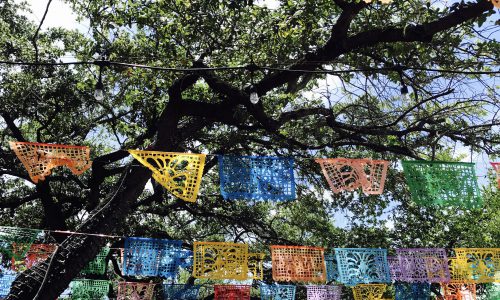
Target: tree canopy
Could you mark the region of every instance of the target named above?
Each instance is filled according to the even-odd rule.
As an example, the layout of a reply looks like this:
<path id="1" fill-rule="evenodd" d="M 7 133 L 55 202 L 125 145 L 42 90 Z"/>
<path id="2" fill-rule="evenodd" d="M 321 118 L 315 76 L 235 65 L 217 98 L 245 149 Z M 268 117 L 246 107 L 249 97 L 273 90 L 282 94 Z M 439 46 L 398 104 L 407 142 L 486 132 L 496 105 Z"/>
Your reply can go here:
<path id="1" fill-rule="evenodd" d="M 485 205 L 479 209 L 420 207 L 412 202 L 398 159 L 462 160 L 464 152 L 484 153 L 495 159 L 500 152 L 498 81 L 499 53 L 497 12 L 490 1 L 395 1 L 387 5 L 351 0 L 282 0 L 271 10 L 262 1 L 207 0 L 185 1 L 66 0 L 78 15 L 89 22 L 88 33 L 60 28 L 42 29 L 24 16 L 29 7 L 10 0 L 0 2 L 0 82 L 0 213 L 2 225 L 126 236 L 144 236 L 182 240 L 188 249 L 197 240 L 248 242 L 253 250 L 269 253 L 270 244 L 309 245 L 328 247 L 499 247 L 500 197 L 493 180 L 481 179 Z M 195 204 L 179 200 L 152 179 L 150 171 L 128 157 L 128 149 L 221 154 L 289 156 L 296 158 L 297 201 L 280 203 L 227 201 L 220 196 L 216 157 L 208 155 L 200 194 Z M 51 235 L 61 245 L 52 262 L 23 272 L 16 280 L 7 299 L 55 299 L 108 241 L 116 248 L 123 247 L 123 241 L 83 235 Z M 92 169 L 79 177 L 62 168 L 35 185 L 7 144 L 11 140 L 91 146 Z M 391 161 L 384 194 L 370 197 L 359 192 L 332 194 L 313 157 L 379 158 Z M 101 71 L 105 97 L 99 101 L 93 94 Z M 34 62 L 54 65 L 12 65 L 4 62 Z M 257 105 L 249 101 L 252 91 L 260 96 Z M 345 226 L 335 226 L 335 218 L 345 217 Z M 96 62 L 89 64 L 57 64 L 66 61 Z M 172 68 L 167 71 L 133 65 Z"/>

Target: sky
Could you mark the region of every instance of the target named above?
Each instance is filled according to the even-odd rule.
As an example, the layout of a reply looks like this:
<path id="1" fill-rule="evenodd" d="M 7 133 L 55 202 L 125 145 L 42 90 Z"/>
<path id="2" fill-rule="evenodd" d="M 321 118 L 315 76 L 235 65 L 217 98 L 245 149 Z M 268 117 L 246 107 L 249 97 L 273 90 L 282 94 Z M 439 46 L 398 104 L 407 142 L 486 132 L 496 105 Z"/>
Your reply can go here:
<path id="1" fill-rule="evenodd" d="M 43 24 L 42 29 L 46 29 L 52 27 L 61 27 L 69 29 L 75 29 L 83 33 L 88 34 L 90 29 L 87 21 L 79 22 L 68 4 L 61 0 L 52 0 L 49 11 Z M 486 180 L 485 176 L 490 165 L 488 156 L 484 153 L 474 153 L 472 156 L 472 161 L 476 163 L 476 170 L 480 184 L 485 184 Z M 46 9 L 47 0 L 24 0 L 32 7 L 32 13 L 24 14 L 30 19 L 39 23 Z M 333 93 L 340 88 L 340 83 L 337 77 L 331 76 L 327 76 L 327 82 L 320 83 L 316 91 L 308 92 L 312 97 L 316 92 L 316 96 L 325 92 L 326 86 Z M 270 9 L 276 9 L 279 5 L 279 0 L 257 0 L 256 4 L 268 7 Z M 462 154 L 466 155 L 462 161 L 470 162 L 471 158 L 470 149 L 461 146 L 457 146 L 457 155 Z M 342 227 L 346 226 L 346 219 L 340 213 L 335 215 L 335 225 Z M 150 182 L 147 187 L 152 190 Z M 17 2 L 22 2 L 22 0 L 14 0 Z M 388 226 L 392 226 L 389 221 Z"/>
<path id="2" fill-rule="evenodd" d="M 76 19 L 76 15 L 72 11 L 70 6 L 66 3 L 61 0 L 53 0 L 51 4 L 47 15 L 45 19 L 43 24 L 42 29 L 46 29 L 52 27 L 61 27 L 69 29 L 76 29 L 83 32 L 88 32 L 88 24 L 83 24 L 79 23 Z M 24 14 L 28 17 L 35 22 L 39 23 L 42 18 L 45 11 L 46 7 L 48 1 L 44 0 L 17 0 L 14 2 L 21 2 L 25 1 L 31 6 L 32 10 L 32 14 Z"/>

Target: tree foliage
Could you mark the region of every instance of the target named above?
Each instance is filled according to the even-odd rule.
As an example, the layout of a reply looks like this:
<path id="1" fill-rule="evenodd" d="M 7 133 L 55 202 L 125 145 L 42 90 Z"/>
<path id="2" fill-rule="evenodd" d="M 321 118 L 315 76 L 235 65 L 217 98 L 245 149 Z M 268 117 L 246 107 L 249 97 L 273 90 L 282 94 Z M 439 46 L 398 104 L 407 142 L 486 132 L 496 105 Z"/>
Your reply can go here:
<path id="1" fill-rule="evenodd" d="M 195 73 L 180 70 L 168 72 L 100 62 L 106 96 L 102 101 L 92 97 L 100 69 L 96 65 L 18 66 L 0 64 L 0 141 L 0 211 L 2 224 L 31 228 L 64 229 L 107 234 L 181 239 L 189 246 L 195 240 L 230 240 L 250 243 L 251 249 L 268 252 L 270 244 L 299 244 L 332 247 L 496 247 L 499 242 L 499 195 L 494 185 L 484 185 L 485 206 L 481 209 L 423 208 L 412 203 L 398 159 L 460 160 L 464 149 L 495 156 L 499 154 L 498 85 L 493 74 L 478 74 L 498 70 L 500 49 L 493 5 L 485 0 L 447 5 L 440 2 L 396 1 L 389 5 L 340 0 L 302 1 L 281 1 L 275 10 L 253 1 L 218 0 L 202 1 L 88 1 L 67 1 L 81 18 L 89 22 L 88 33 L 58 28 L 41 29 L 22 15 L 28 7 L 8 0 L 0 3 L 0 58 L 4 61 L 57 63 L 63 60 L 110 61 L 180 69 L 199 68 Z M 145 187 L 152 174 L 130 159 L 125 150 L 145 148 L 166 151 L 296 156 L 298 201 L 283 203 L 225 201 L 219 196 L 216 158 L 209 156 L 201 191 L 196 204 L 178 200 L 153 181 L 150 189 Z M 46 276 L 47 262 L 41 269 L 25 271 L 17 280 L 8 299 L 33 299 L 38 292 L 41 299 L 55 299 L 107 240 L 90 236 L 52 236 L 62 244 Z M 78 178 L 61 168 L 43 182 L 34 185 L 7 145 L 10 140 L 86 145 L 92 148 L 93 169 Z M 393 161 L 383 196 L 368 196 L 358 193 L 330 194 L 317 164 L 310 157 L 373 157 Z M 249 101 L 250 91 L 256 91 L 261 98 L 256 106 Z M 334 219 L 344 215 L 346 226 L 334 226 Z M 247 66 L 242 69 L 211 70 L 205 68 Z M 409 95 L 401 96 L 402 84 L 409 89 Z M 109 240 L 120 248 L 120 241 Z"/>

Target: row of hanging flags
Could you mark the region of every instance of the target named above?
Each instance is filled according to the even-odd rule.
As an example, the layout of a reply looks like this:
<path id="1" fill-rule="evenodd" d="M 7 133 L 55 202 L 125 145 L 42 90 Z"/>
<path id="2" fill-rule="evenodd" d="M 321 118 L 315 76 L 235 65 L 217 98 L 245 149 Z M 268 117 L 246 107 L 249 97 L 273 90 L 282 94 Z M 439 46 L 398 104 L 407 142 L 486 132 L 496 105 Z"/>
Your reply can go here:
<path id="1" fill-rule="evenodd" d="M 333 253 L 326 253 L 323 247 L 270 245 L 273 284 L 264 284 L 264 264 L 268 265 L 265 253 L 251 253 L 247 244 L 239 243 L 194 241 L 193 251 L 182 248 L 182 241 L 137 237 L 126 237 L 123 249 L 119 252 L 122 276 L 142 278 L 146 281 L 154 277 L 175 281 L 179 274 L 180 268 L 191 269 L 193 278 L 204 280 L 256 280 L 260 282 L 261 299 L 294 299 L 296 286 L 288 283 L 293 282 L 308 283 L 307 289 L 308 299 L 341 299 L 341 284 L 352 288 L 355 299 L 382 299 L 388 284 L 394 282 L 397 300 L 426 299 L 430 296 L 430 284 L 435 283 L 441 284 L 444 295 L 455 295 L 457 299 L 475 299 L 475 284 L 500 282 L 500 248 L 454 248 L 454 257 L 449 257 L 443 248 L 410 248 L 396 249 L 394 256 L 388 256 L 388 249 L 370 248 L 334 248 Z M 0 227 L 0 251 L 3 255 L 3 266 L 8 261 L 10 266 L 9 270 L 4 268 L 0 278 L 0 296 L 8 294 L 16 273 L 48 259 L 57 248 L 55 244 L 35 244 L 42 237 L 42 231 L 38 230 L 8 227 Z M 80 300 L 90 295 L 90 299 L 99 299 L 109 294 L 110 281 L 79 279 L 73 281 L 65 294 Z M 145 282 L 118 282 L 118 299 L 151 299 L 157 285 Z M 166 284 L 161 286 L 166 299 L 196 299 L 201 285 Z M 231 285 L 214 286 L 215 299 L 250 299 L 250 285 L 241 284 Z M 105 247 L 81 272 L 81 276 L 106 274 L 107 259 L 110 249 Z M 321 298 L 329 294 L 329 298 Z"/>
<path id="2" fill-rule="evenodd" d="M 294 159 L 289 157 L 247 156 L 236 156 L 218 155 L 221 194 L 224 199 L 282 201 L 292 200 L 296 199 L 294 173 Z M 482 207 L 482 199 L 476 176 L 474 163 L 426 161 L 402 161 L 403 170 L 413 199 L 417 204 L 425 206 L 456 206 L 468 208 Z M 185 201 L 196 202 L 202 178 L 206 154 L 179 153 L 155 151 L 129 150 L 130 154 L 138 161 L 152 171 L 152 178 L 175 196 Z M 10 142 L 10 146 L 25 167 L 32 181 L 36 183 L 50 174 L 52 169 L 59 166 L 66 166 L 77 176 L 91 167 L 90 147 L 24 142 Z M 361 189 L 365 195 L 379 195 L 383 193 L 389 162 L 384 160 L 335 158 L 329 159 L 316 159 L 333 193 Z M 498 183 L 500 187 L 500 163 L 491 163 L 497 174 Z"/>

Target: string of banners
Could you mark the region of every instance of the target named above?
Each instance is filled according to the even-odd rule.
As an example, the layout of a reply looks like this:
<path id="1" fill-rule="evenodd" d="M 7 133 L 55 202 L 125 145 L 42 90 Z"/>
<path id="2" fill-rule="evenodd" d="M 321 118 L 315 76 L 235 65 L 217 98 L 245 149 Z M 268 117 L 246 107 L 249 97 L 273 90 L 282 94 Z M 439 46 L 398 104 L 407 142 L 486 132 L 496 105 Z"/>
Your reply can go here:
<path id="1" fill-rule="evenodd" d="M 208 286 L 175 283 L 182 269 L 192 269 L 192 275 L 195 279 L 229 281 L 233 284 L 217 284 L 213 287 L 214 299 L 250 299 L 251 287 L 248 281 L 257 280 L 261 299 L 295 299 L 296 287 L 292 282 L 306 284 L 307 299 L 342 299 L 342 285 L 350 287 L 356 300 L 367 299 L 375 300 L 384 299 L 389 284 L 394 284 L 396 300 L 428 299 L 430 295 L 430 284 L 436 283 L 441 285 L 443 294 L 451 299 L 475 299 L 476 283 L 500 283 L 500 248 L 453 248 L 454 256 L 448 256 L 445 248 L 411 248 L 395 249 L 395 256 L 388 256 L 388 250 L 377 248 L 333 248 L 332 253 L 326 253 L 323 247 L 276 245 L 270 246 L 273 284 L 264 283 L 264 265 L 270 265 L 266 260 L 266 254 L 250 252 L 247 244 L 239 243 L 195 241 L 192 251 L 182 248 L 182 241 L 137 237 L 125 237 L 124 248 L 118 251 L 120 275 L 128 278 L 135 277 L 138 282 L 115 282 L 118 299 L 152 300 L 156 291 L 161 292 L 165 299 L 197 299 L 200 289 Z M 58 247 L 54 244 L 39 244 L 34 242 L 41 239 L 43 231 L 23 228 L 0 227 L 0 251 L 3 255 L 2 270 L 0 277 L 0 297 L 7 295 L 17 273 L 33 267 L 49 258 Z M 59 298 L 86 299 L 104 299 L 110 292 L 111 281 L 84 278 L 105 275 L 110 248 L 106 247 L 80 272 L 79 279 L 72 281 L 69 287 Z M 170 283 L 160 284 L 150 283 L 152 278 L 161 278 Z M 243 284 L 233 283 L 241 280 Z"/>
<path id="2" fill-rule="evenodd" d="M 294 174 L 294 159 L 289 157 L 249 156 L 237 156 L 217 155 L 219 164 L 220 192 L 223 199 L 269 201 L 290 201 L 296 198 Z M 455 206 L 467 208 L 477 208 L 482 206 L 482 200 L 475 170 L 475 164 L 462 162 L 418 161 L 402 161 L 403 169 L 413 201 L 422 206 Z M 177 197 L 185 201 L 195 202 L 198 196 L 206 158 L 205 154 L 180 153 L 155 151 L 129 150 L 130 154 L 138 161 L 152 171 L 152 178 Z M 52 169 L 59 166 L 67 166 L 75 176 L 81 174 L 91 167 L 90 147 L 24 142 L 10 142 L 10 147 L 25 167 L 32 181 L 36 183 L 50 175 Z M 383 193 L 389 162 L 384 160 L 337 158 L 316 159 L 333 193 L 347 192 L 360 189 L 365 195 L 379 195 Z M 500 163 L 491 163 L 497 175 L 498 184 L 500 188 Z"/>

